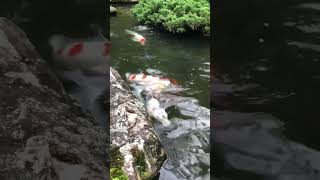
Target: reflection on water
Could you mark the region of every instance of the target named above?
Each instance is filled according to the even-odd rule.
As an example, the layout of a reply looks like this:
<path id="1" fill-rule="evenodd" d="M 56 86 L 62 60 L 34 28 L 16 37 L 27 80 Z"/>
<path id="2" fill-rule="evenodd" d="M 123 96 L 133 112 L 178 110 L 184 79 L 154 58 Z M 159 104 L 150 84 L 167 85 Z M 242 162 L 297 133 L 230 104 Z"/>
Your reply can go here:
<path id="1" fill-rule="evenodd" d="M 169 120 L 173 123 L 168 127 L 164 127 L 159 123 L 155 123 L 155 127 L 165 148 L 168 157 L 161 170 L 160 175 L 160 179 L 166 180 L 185 179 L 210 179 L 209 174 L 209 106 L 209 75 L 210 71 L 209 54 L 209 40 L 197 35 L 193 37 L 189 36 L 182 36 L 174 35 L 156 30 L 149 27 L 138 25 L 128 11 L 129 7 L 116 7 L 120 11 L 116 17 L 111 17 L 111 38 L 112 42 L 111 65 L 124 77 L 126 72 L 135 73 L 142 72 L 146 74 L 155 74 L 175 79 L 182 88 L 186 89 L 185 91 L 176 96 L 167 94 L 156 98 L 161 99 L 162 105 L 168 107 L 166 111 L 169 113 Z M 147 38 L 144 46 L 130 40 L 124 31 L 126 29 L 133 30 Z"/>
<path id="2" fill-rule="evenodd" d="M 217 168 L 216 179 L 244 179 L 248 180 L 271 179 L 319 179 L 320 147 L 318 130 L 319 126 L 318 115 L 320 82 L 319 41 L 319 25 L 320 21 L 319 10 L 319 3 L 301 3 L 290 1 L 261 1 L 260 5 L 247 1 L 248 6 L 240 5 L 230 13 L 228 7 L 224 5 L 224 14 L 220 16 L 219 22 L 225 22 L 229 19 L 234 19 L 226 24 L 216 24 L 216 53 L 214 57 L 217 71 L 217 79 L 212 82 L 212 98 L 214 109 L 213 117 L 214 131 L 214 152 L 217 156 L 215 162 Z M 224 1 L 225 5 L 230 1 Z M 246 21 L 240 19 L 245 17 Z"/>

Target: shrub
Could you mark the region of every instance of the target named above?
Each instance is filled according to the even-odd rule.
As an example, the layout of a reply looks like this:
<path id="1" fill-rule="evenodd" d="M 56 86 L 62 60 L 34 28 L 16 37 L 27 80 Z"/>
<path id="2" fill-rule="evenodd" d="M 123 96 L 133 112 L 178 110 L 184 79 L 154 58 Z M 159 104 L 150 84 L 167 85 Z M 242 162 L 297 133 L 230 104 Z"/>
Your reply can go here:
<path id="1" fill-rule="evenodd" d="M 139 22 L 149 25 L 157 26 L 161 26 L 167 30 L 174 33 L 182 33 L 190 30 L 195 31 L 200 31 L 205 34 L 209 34 L 210 30 L 210 9 L 209 0 L 140 0 L 139 3 L 131 10 Z"/>

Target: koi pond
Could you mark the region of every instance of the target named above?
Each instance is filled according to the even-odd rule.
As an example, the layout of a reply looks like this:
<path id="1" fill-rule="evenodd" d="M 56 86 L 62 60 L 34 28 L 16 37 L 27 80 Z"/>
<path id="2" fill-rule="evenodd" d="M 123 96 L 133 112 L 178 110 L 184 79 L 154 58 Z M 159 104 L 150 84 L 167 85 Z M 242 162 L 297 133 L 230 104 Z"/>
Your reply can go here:
<path id="1" fill-rule="evenodd" d="M 125 73 L 137 73 L 142 72 L 146 74 L 154 74 L 168 77 L 176 80 L 178 84 L 186 90 L 179 95 L 186 97 L 191 97 L 198 100 L 199 103 L 186 104 L 183 108 L 188 110 L 188 117 L 174 108 L 168 108 L 167 111 L 172 125 L 168 127 L 164 127 L 159 123 L 155 123 L 155 127 L 167 154 L 167 159 L 160 172 L 160 179 L 209 179 L 209 169 L 210 165 L 209 150 L 210 120 L 209 103 L 210 105 L 209 93 L 210 69 L 209 38 L 197 34 L 189 35 L 174 35 L 158 29 L 138 24 L 133 16 L 130 12 L 130 6 L 115 6 L 118 10 L 118 15 L 110 18 L 110 27 L 112 46 L 110 61 L 111 66 L 117 70 L 125 80 Z M 144 46 L 131 40 L 125 30 L 135 31 L 146 38 Z"/>

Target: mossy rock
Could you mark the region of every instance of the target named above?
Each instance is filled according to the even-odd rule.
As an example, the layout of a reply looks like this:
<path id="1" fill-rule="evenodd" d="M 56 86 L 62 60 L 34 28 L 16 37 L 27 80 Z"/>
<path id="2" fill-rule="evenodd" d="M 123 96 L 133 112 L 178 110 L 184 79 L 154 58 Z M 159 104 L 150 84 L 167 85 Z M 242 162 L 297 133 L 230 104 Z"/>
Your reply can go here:
<path id="1" fill-rule="evenodd" d="M 110 166 L 110 175 L 112 180 L 128 180 L 128 176 L 126 174 L 123 170 L 122 168 L 124 164 L 124 158 L 119 150 L 119 147 L 117 147 L 113 145 L 111 145 L 110 150 L 110 155 L 111 159 Z"/>
<path id="2" fill-rule="evenodd" d="M 124 171 L 120 168 L 111 168 L 110 171 L 111 179 L 114 180 L 129 180 L 128 176 L 126 175 Z"/>
<path id="3" fill-rule="evenodd" d="M 137 147 L 133 147 L 135 148 L 131 149 L 131 152 L 134 158 L 134 164 L 136 168 L 137 172 L 138 170 L 139 179 L 146 180 L 150 180 L 152 179 L 152 175 L 149 171 L 148 164 L 147 166 L 145 154 L 142 150 L 137 149 L 139 148 Z"/>

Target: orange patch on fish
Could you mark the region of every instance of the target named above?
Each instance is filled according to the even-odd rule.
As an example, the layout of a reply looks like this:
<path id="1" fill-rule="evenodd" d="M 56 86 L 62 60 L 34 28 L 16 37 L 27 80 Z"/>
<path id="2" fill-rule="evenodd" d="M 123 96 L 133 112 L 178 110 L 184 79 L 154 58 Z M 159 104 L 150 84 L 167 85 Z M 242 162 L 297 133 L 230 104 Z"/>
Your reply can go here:
<path id="1" fill-rule="evenodd" d="M 143 74 L 142 80 L 143 79 L 144 79 L 148 76 L 144 74 Z"/>
<path id="2" fill-rule="evenodd" d="M 83 43 L 77 43 L 73 45 L 70 49 L 68 55 L 71 56 L 75 56 L 79 54 L 83 49 Z"/>
<path id="3" fill-rule="evenodd" d="M 136 76 L 137 75 L 133 74 L 131 75 L 130 75 L 129 79 L 132 80 L 136 78 Z"/>
<path id="4" fill-rule="evenodd" d="M 176 80 L 174 79 L 169 79 L 172 84 L 177 85 L 178 84 Z"/>

